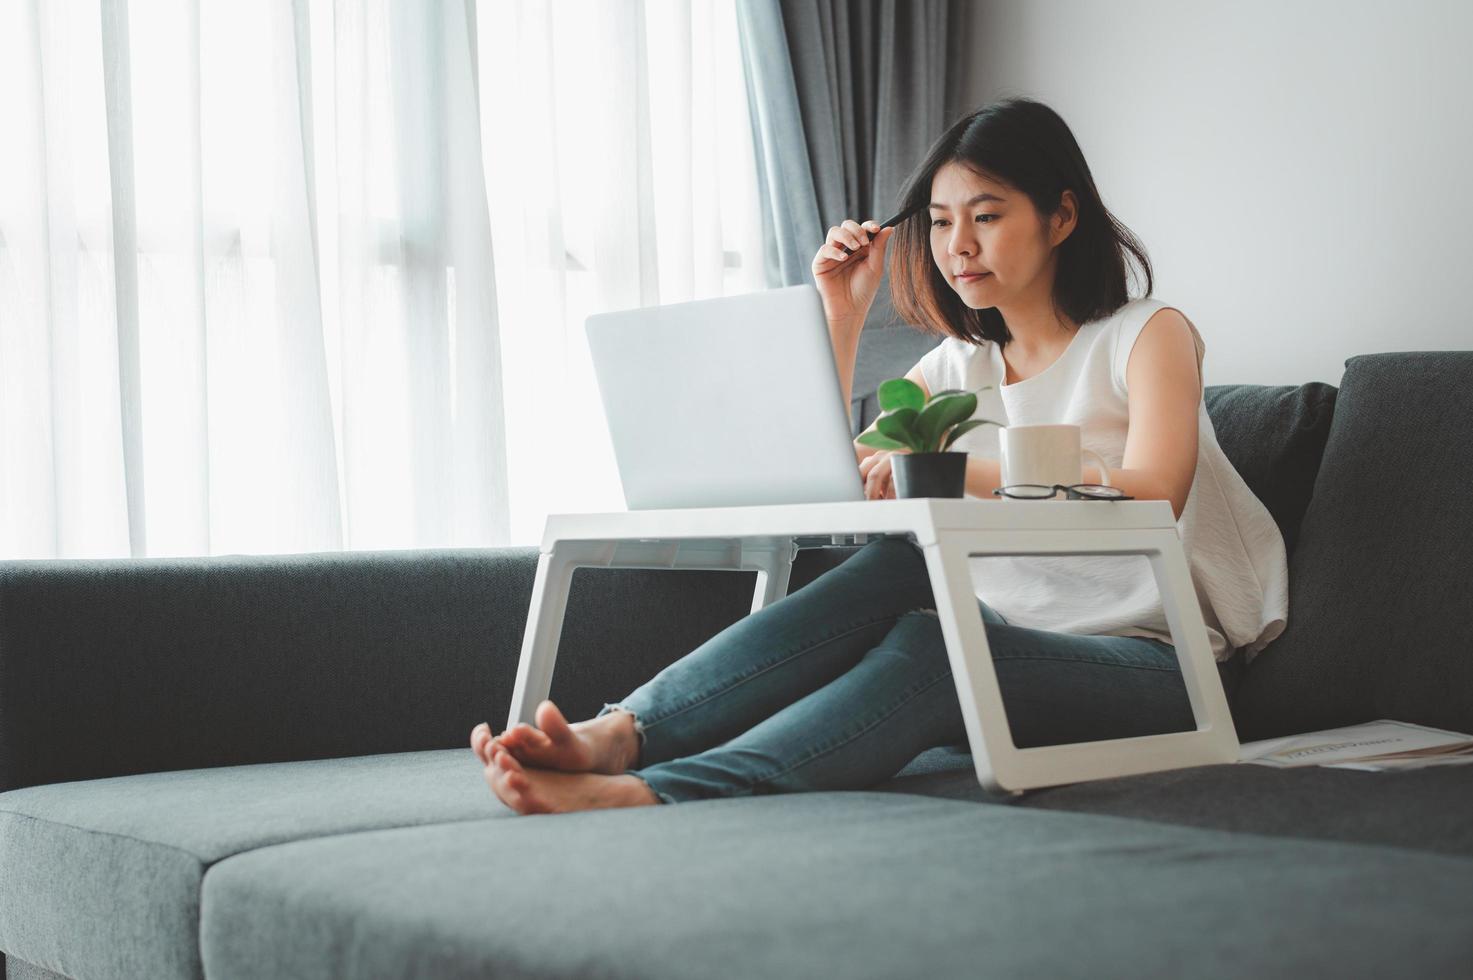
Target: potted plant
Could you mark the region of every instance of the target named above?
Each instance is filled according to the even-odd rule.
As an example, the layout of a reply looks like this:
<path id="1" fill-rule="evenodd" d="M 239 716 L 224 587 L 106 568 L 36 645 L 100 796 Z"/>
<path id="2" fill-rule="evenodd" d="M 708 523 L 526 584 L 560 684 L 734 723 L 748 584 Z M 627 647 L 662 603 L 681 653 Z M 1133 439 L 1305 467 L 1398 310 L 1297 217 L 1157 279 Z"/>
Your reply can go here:
<path id="1" fill-rule="evenodd" d="M 863 433 L 856 442 L 879 449 L 908 451 L 894 456 L 891 461 L 897 498 L 934 497 L 962 498 L 965 493 L 966 453 L 949 448 L 961 435 L 981 425 L 1002 425 L 990 420 L 970 418 L 977 408 L 976 393 L 953 389 L 936 392 L 928 398 L 915 383 L 903 377 L 886 380 L 878 388 L 877 395 L 882 414 L 876 422 L 876 431 Z M 992 387 L 984 385 L 978 392 Z"/>

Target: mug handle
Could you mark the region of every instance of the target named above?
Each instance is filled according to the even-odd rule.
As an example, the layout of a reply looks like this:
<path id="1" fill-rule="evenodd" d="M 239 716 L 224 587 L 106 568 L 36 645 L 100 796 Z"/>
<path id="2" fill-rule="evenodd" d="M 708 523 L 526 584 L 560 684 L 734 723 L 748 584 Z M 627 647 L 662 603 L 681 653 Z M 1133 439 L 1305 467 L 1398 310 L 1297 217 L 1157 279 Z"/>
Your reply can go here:
<path id="1" fill-rule="evenodd" d="M 1100 469 L 1101 477 L 1101 485 L 1107 486 L 1111 486 L 1108 474 L 1108 468 L 1102 456 L 1091 450 L 1082 448 L 1081 453 L 1085 456 L 1092 457 Z"/>

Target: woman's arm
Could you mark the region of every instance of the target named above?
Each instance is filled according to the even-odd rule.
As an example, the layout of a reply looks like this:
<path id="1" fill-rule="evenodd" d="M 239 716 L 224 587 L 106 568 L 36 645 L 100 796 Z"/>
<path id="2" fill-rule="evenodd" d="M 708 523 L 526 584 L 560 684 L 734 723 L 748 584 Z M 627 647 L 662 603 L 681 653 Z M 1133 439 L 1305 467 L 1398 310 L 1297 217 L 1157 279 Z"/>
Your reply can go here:
<path id="1" fill-rule="evenodd" d="M 846 411 L 852 426 L 852 411 L 850 404 L 852 380 L 856 363 L 860 332 L 863 328 L 862 318 L 857 325 L 834 319 L 829 322 L 829 332 L 834 353 L 841 390 L 841 394 Z"/>
<path id="2" fill-rule="evenodd" d="M 967 496 L 996 501 L 1004 499 L 993 494 L 993 490 L 1002 485 L 1000 460 L 971 454 L 967 458 L 964 492 Z"/>
<path id="3" fill-rule="evenodd" d="M 1171 502 L 1175 519 L 1180 520 L 1195 474 L 1198 449 L 1198 408 L 1202 395 L 1202 381 L 1194 332 L 1180 312 L 1166 307 L 1153 315 L 1141 331 L 1128 360 L 1127 375 L 1129 424 L 1122 468 L 1109 471 L 1109 482 L 1136 499 L 1165 499 Z M 999 500 L 991 491 L 1002 485 L 1000 460 L 971 454 L 966 463 L 965 494 L 978 499 Z M 1084 483 L 1103 483 L 1098 467 L 1088 466 L 1082 471 Z M 860 460 L 876 451 L 855 443 Z M 918 365 L 907 377 L 924 387 Z"/>
<path id="4" fill-rule="evenodd" d="M 1129 356 L 1126 380 L 1128 392 L 1128 431 L 1121 469 L 1110 471 L 1110 483 L 1137 499 L 1165 499 L 1171 502 L 1175 519 L 1180 520 L 1195 474 L 1198 455 L 1198 410 L 1203 392 L 1195 333 L 1184 316 L 1174 309 L 1164 308 L 1153 315 L 1142 329 Z M 1097 467 L 1085 468 L 1084 482 L 1101 482 Z"/>

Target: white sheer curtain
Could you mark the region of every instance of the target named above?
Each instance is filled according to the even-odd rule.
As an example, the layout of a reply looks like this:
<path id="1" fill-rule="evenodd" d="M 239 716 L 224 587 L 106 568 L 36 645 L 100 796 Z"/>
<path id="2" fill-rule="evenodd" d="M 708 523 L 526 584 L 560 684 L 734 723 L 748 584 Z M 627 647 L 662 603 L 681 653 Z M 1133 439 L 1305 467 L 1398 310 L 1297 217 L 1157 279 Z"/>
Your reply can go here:
<path id="1" fill-rule="evenodd" d="M 637 2 L 483 2 L 480 13 L 482 120 L 507 374 L 504 399 L 515 424 L 508 431 L 514 539 L 538 542 L 547 512 L 624 509 L 624 501 L 582 326 L 589 313 L 754 291 L 765 288 L 754 157 L 733 0 L 648 0 Z"/>
<path id="2" fill-rule="evenodd" d="M 398 3 L 394 0 L 0 0 L 0 454 L 0 557 L 142 556 L 536 543 L 549 511 L 619 509 L 623 504 L 581 326 L 589 312 L 763 288 L 750 137 L 731 0 Z"/>

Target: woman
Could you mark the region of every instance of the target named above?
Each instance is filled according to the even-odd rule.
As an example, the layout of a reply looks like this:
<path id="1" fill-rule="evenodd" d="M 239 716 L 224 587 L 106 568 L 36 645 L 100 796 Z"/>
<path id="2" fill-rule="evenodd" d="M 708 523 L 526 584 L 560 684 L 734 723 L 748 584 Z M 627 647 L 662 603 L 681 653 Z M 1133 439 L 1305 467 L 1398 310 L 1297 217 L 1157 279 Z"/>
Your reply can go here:
<path id="1" fill-rule="evenodd" d="M 1152 271 L 1143 249 L 1105 208 L 1071 132 L 1056 112 L 1030 99 L 1010 99 L 965 116 L 940 137 L 901 194 L 902 207 L 915 213 L 894 229 L 850 219 L 831 229 L 813 261 L 847 404 L 859 334 L 880 283 L 888 246 L 891 290 L 901 317 L 945 338 L 906 375 L 927 391 L 985 388 L 976 415 L 1013 425 L 1064 422 L 1081 426 L 1083 442 L 1110 463 L 1108 475 L 1086 467 L 1085 483 L 1109 482 L 1133 498 L 1170 500 L 1229 698 L 1243 663 L 1284 630 L 1288 571 L 1276 523 L 1221 454 L 1203 401 L 1200 334 L 1181 313 L 1150 297 Z M 868 788 L 894 775 L 927 748 L 968 743 L 923 555 L 907 538 L 877 539 L 815 581 L 729 627 L 593 718 L 570 724 L 550 700 L 537 706 L 535 727 L 522 723 L 495 737 L 484 723 L 470 734 L 494 794 L 518 813 L 555 812 L 789 791 Z M 972 558 L 979 603 L 1014 742 L 1023 747 L 1181 731 L 1195 726 L 1154 579 L 1143 555 Z M 967 493 L 988 501 L 1000 483 L 996 428 L 982 425 L 954 444 L 968 451 Z M 893 497 L 891 453 L 855 445 L 868 498 Z M 1146 272 L 1146 297 L 1130 300 L 1125 288 L 1127 250 Z"/>

